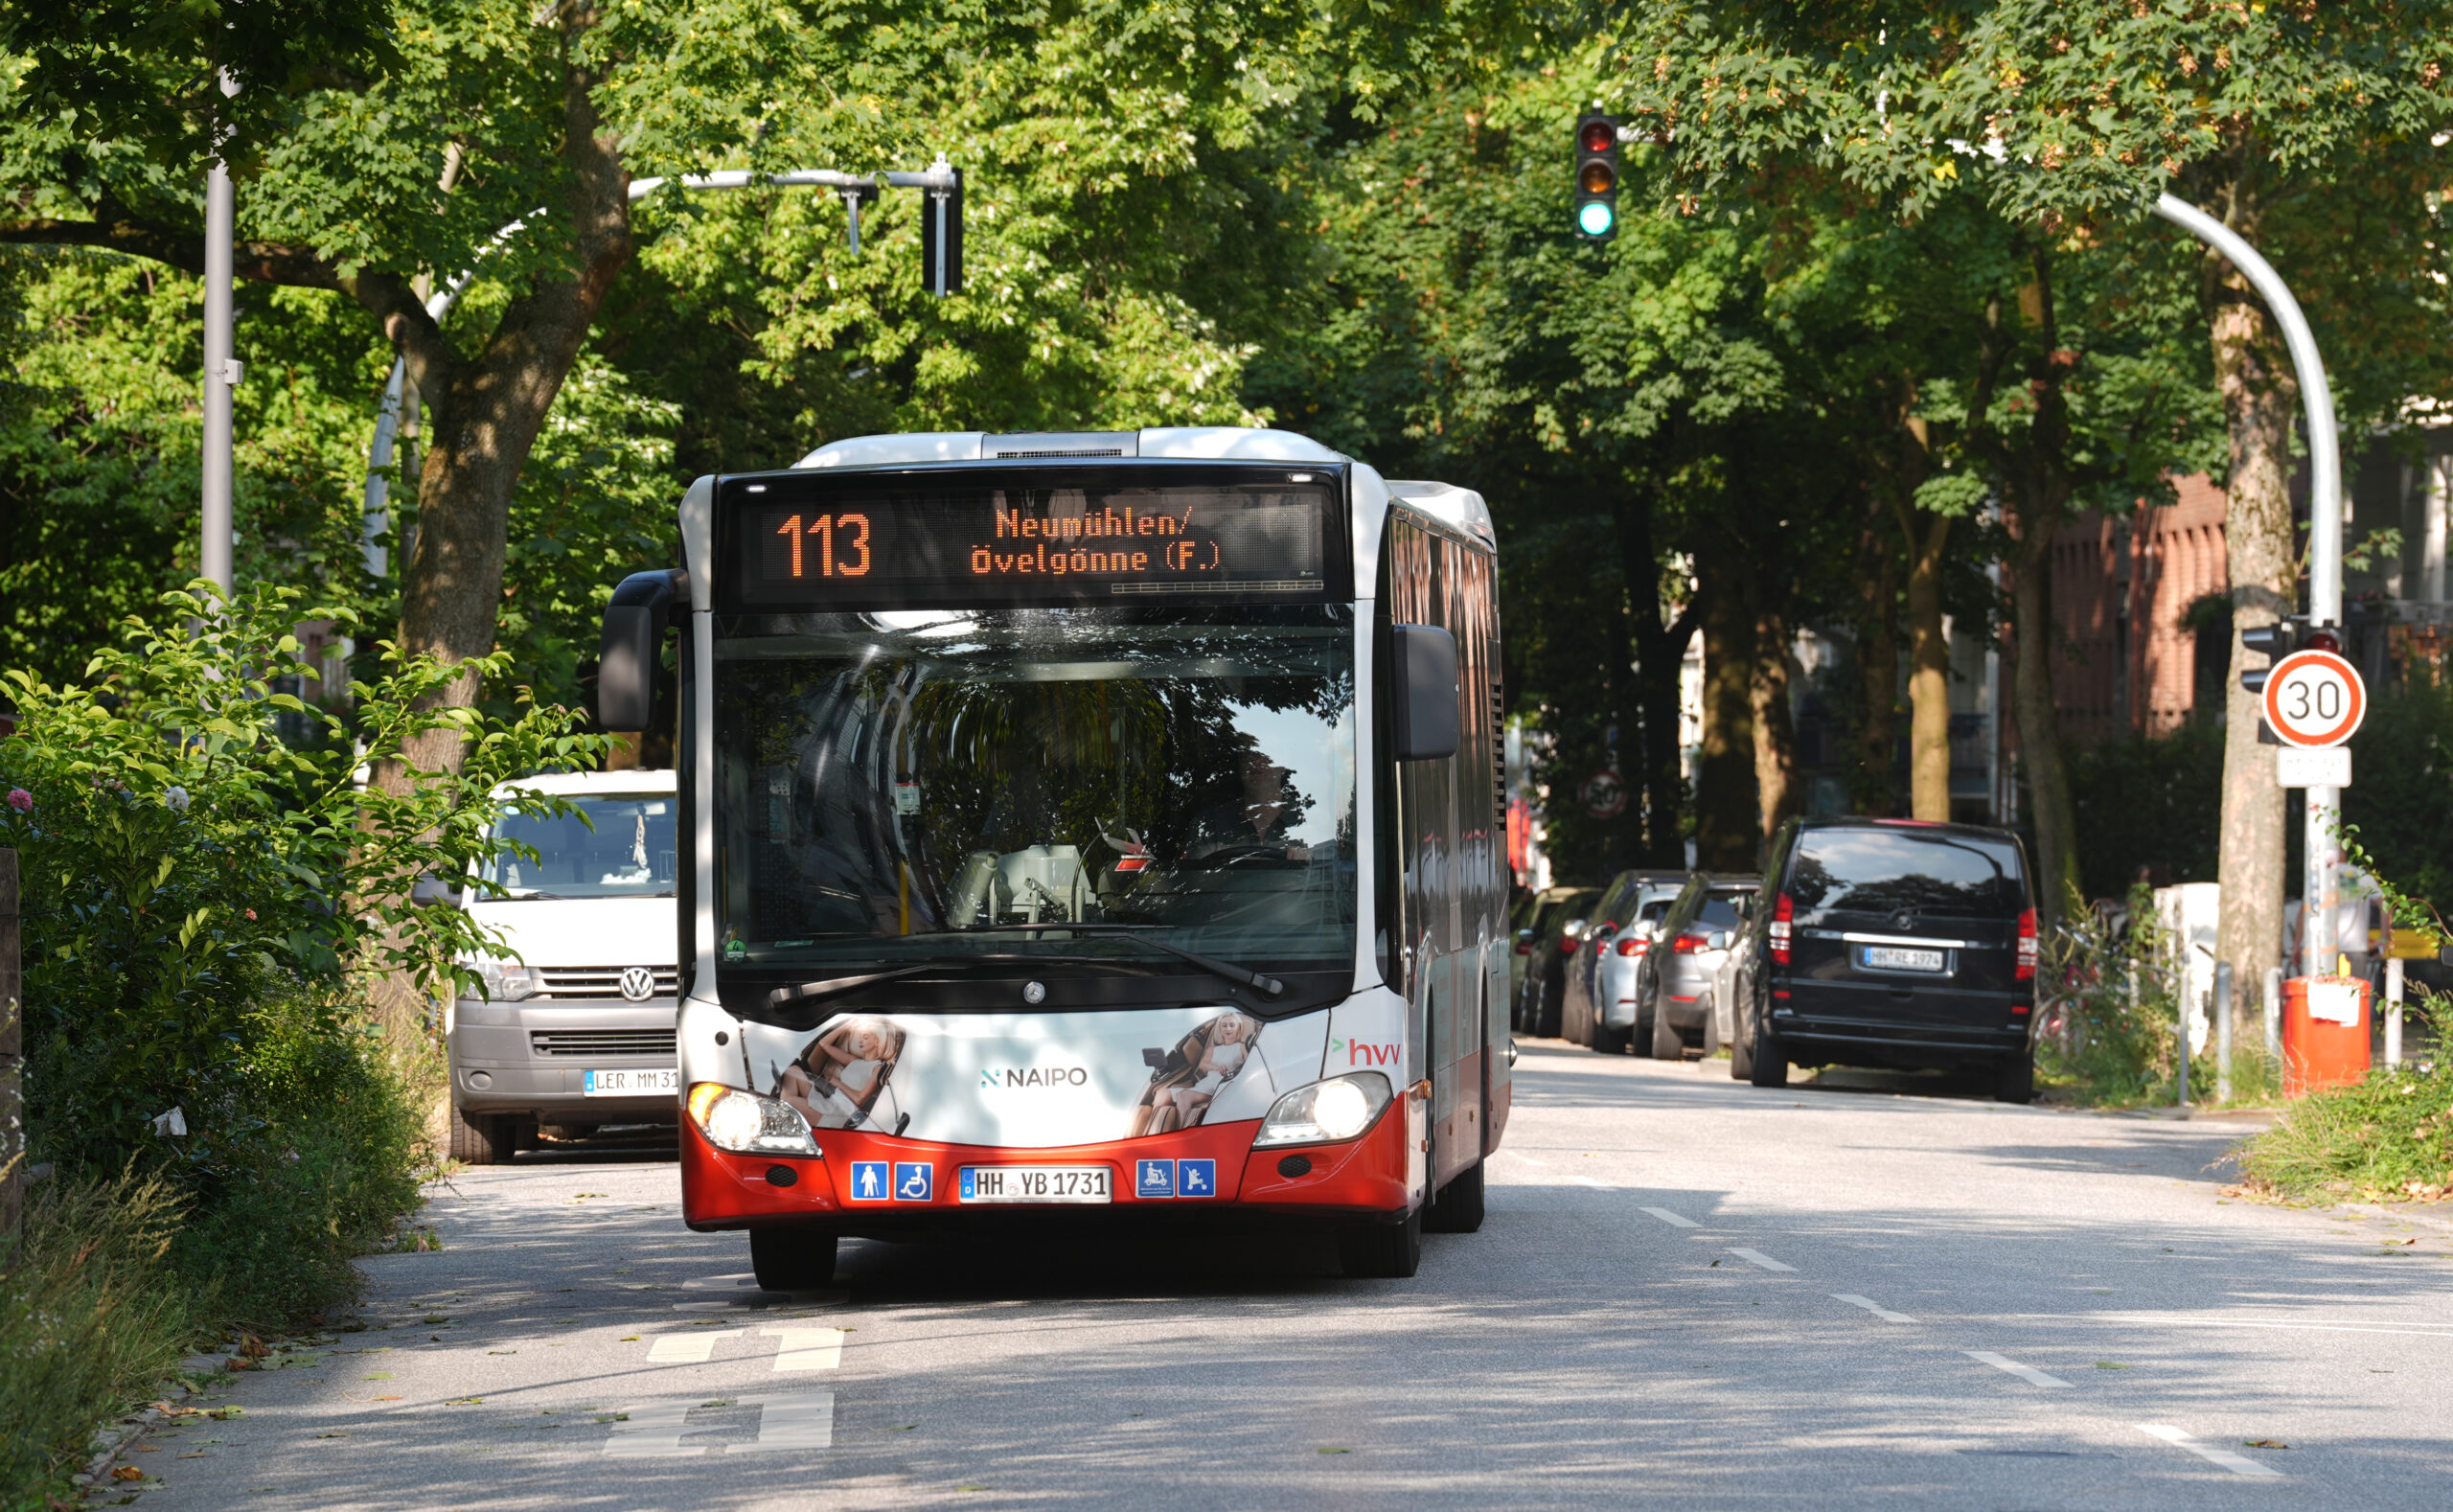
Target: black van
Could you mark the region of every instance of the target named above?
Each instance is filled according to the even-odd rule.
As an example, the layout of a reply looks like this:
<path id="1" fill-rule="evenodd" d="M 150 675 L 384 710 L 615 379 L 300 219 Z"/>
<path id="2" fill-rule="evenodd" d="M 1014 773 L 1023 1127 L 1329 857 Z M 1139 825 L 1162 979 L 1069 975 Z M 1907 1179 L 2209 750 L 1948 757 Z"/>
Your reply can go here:
<path id="1" fill-rule="evenodd" d="M 1737 995 L 1743 1015 L 1732 1047 L 1732 1075 L 1765 1087 L 1784 1085 L 1789 1065 L 1849 1065 L 1912 1068 L 1978 1065 L 1992 1070 L 1997 1099 L 2017 1104 L 2031 1100 L 2037 928 L 2023 848 L 2016 835 L 1993 828 L 1907 820 L 1846 818 L 1791 821 L 1774 837 L 1758 906 L 1751 912 L 1754 979 Z"/>

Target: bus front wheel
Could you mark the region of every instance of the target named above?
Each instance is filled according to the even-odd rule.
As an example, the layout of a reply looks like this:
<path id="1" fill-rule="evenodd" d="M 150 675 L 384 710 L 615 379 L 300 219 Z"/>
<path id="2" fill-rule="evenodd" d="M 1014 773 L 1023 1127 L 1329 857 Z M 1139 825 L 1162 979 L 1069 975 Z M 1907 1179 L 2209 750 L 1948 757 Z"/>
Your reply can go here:
<path id="1" fill-rule="evenodd" d="M 1484 1161 L 1478 1160 L 1441 1188 L 1431 1205 L 1427 1226 L 1431 1231 L 1453 1233 L 1478 1232 L 1484 1219 Z"/>
<path id="2" fill-rule="evenodd" d="M 1418 1207 L 1397 1225 L 1367 1221 L 1349 1226 L 1340 1235 L 1340 1256 L 1347 1275 L 1360 1278 L 1411 1278 L 1418 1270 L 1422 1248 L 1423 1211 Z"/>
<path id="3" fill-rule="evenodd" d="M 831 1286 L 836 1271 L 837 1241 L 836 1235 L 816 1233 L 799 1226 L 751 1228 L 748 1233 L 754 1277 L 761 1290 L 773 1293 L 808 1292 Z"/>

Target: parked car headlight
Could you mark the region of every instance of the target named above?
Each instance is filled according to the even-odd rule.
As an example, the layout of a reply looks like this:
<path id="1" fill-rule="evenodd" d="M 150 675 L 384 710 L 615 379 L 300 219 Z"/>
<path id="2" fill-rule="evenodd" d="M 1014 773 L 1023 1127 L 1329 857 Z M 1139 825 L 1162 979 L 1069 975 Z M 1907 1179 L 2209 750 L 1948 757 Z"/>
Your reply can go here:
<path id="1" fill-rule="evenodd" d="M 1382 1073 L 1365 1071 L 1343 1075 L 1300 1088 L 1280 1097 L 1270 1111 L 1254 1142 L 1255 1147 L 1341 1141 L 1360 1135 L 1390 1102 L 1392 1094 L 1388 1081 Z"/>
<path id="2" fill-rule="evenodd" d="M 478 963 L 477 972 L 490 1001 L 517 1001 L 536 996 L 541 989 L 541 976 L 535 968 L 516 963 L 486 961 Z"/>
<path id="3" fill-rule="evenodd" d="M 799 1111 L 784 1101 L 712 1083 L 699 1083 L 692 1088 L 687 1105 L 693 1121 L 717 1148 L 734 1153 L 818 1155 L 809 1125 Z"/>

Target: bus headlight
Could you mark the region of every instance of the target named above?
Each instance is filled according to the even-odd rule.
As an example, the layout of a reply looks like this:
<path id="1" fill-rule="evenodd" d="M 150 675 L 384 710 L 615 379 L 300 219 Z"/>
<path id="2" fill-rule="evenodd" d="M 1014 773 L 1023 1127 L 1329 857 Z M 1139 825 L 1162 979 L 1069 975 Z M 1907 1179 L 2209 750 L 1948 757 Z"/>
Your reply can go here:
<path id="1" fill-rule="evenodd" d="M 542 989 L 539 974 L 533 968 L 517 963 L 484 961 L 477 964 L 477 972 L 489 1000 L 499 1002 L 519 1001 L 535 996 Z"/>
<path id="2" fill-rule="evenodd" d="M 1381 1073 L 1365 1071 L 1342 1075 L 1301 1088 L 1281 1096 L 1270 1111 L 1254 1142 L 1255 1148 L 1277 1145 L 1334 1142 L 1352 1138 L 1365 1131 L 1393 1096 L 1387 1079 Z"/>
<path id="3" fill-rule="evenodd" d="M 712 1083 L 699 1083 L 693 1087 L 687 1104 L 692 1120 L 717 1148 L 734 1153 L 819 1155 L 805 1117 L 789 1103 Z"/>

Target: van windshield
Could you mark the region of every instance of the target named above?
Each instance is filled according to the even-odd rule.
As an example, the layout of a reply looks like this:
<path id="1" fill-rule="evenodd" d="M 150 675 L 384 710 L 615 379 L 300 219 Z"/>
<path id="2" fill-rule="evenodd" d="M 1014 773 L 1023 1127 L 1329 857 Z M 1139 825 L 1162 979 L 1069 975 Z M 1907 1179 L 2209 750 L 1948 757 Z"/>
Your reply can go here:
<path id="1" fill-rule="evenodd" d="M 1994 917 L 2015 913 L 2025 906 L 2025 886 L 2016 847 L 2011 841 L 1975 836 L 1884 830 L 1810 830 L 1800 839 L 1798 855 L 1790 873 L 1788 891 L 1800 909 L 1888 914 L 1902 911 Z"/>
<path id="2" fill-rule="evenodd" d="M 535 859 L 509 851 L 494 857 L 482 870 L 492 897 L 514 899 L 672 896 L 676 881 L 676 803 L 670 794 L 602 794 L 568 798 L 573 813 L 556 817 L 511 806 L 496 825 L 497 837 L 533 850 Z"/>

